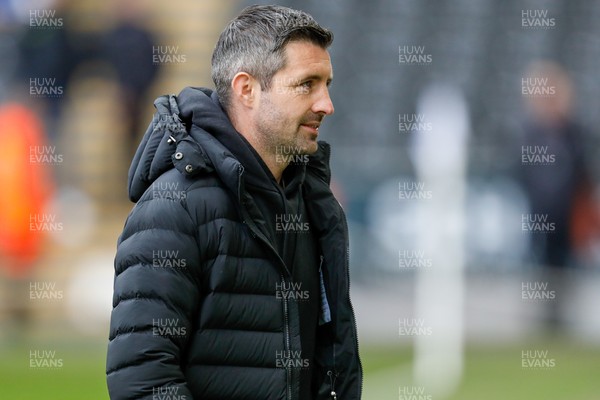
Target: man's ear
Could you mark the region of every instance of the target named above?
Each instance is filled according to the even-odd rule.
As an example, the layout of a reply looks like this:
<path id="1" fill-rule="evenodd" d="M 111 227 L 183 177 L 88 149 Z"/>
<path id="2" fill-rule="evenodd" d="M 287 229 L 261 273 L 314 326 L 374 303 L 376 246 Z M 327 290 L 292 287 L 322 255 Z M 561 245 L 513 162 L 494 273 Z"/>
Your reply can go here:
<path id="1" fill-rule="evenodd" d="M 232 95 L 239 103 L 246 107 L 252 108 L 255 103 L 257 95 L 260 90 L 260 85 L 254 77 L 245 72 L 238 72 L 233 78 L 231 82 Z"/>

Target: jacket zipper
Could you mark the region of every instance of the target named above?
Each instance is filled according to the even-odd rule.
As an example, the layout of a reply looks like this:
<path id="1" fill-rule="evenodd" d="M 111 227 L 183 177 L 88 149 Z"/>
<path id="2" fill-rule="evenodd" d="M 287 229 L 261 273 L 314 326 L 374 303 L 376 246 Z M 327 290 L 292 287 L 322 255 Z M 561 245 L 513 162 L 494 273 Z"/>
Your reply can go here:
<path id="1" fill-rule="evenodd" d="M 285 263 L 271 244 L 255 226 L 252 219 L 248 214 L 245 208 L 245 203 L 241 196 L 241 185 L 244 167 L 240 165 L 238 173 L 238 195 L 239 201 L 242 207 L 242 220 L 249 228 L 253 236 L 259 238 L 269 248 L 284 271 L 288 270 Z M 288 300 L 283 295 L 284 321 L 285 350 L 291 351 L 291 344 L 289 322 Z M 292 400 L 291 373 L 291 367 L 286 367 L 287 380 L 286 385 L 287 391 L 286 395 L 288 400 Z M 286 283 L 284 273 L 280 271 L 280 276 L 282 280 L 282 284 Z"/>
<path id="2" fill-rule="evenodd" d="M 283 305 L 284 311 L 284 326 L 285 346 L 285 350 L 291 351 L 291 344 L 289 322 L 289 318 L 288 301 L 286 297 L 282 296 Z M 281 259 L 275 250 L 271 245 L 253 225 L 254 224 L 246 222 L 252 233 L 254 237 L 257 237 L 267 245 L 277 257 L 280 264 L 285 267 L 285 263 Z M 291 374 L 291 367 L 286 367 L 287 373 L 287 380 L 286 384 L 287 388 L 287 399 L 292 400 Z M 286 282 L 284 274 L 280 272 L 280 276 L 283 284 Z M 244 218 L 244 222 L 252 219 L 250 218 Z"/>
<path id="3" fill-rule="evenodd" d="M 283 298 L 284 314 L 284 332 L 286 343 L 286 350 L 291 351 L 291 344 L 289 324 L 289 319 L 288 302 L 287 298 Z M 291 400 L 292 396 L 292 387 L 291 383 L 292 379 L 291 372 L 291 366 L 286 367 L 287 385 L 287 398 Z M 287 204 L 285 196 L 282 189 L 277 185 L 278 192 L 282 201 L 284 209 L 284 213 L 287 213 Z M 285 258 L 288 253 L 288 249 L 289 243 L 287 235 L 285 235 L 283 245 L 283 255 Z M 285 285 L 285 277 L 282 272 L 281 275 L 282 285 Z M 285 261 L 281 260 L 282 264 L 285 265 Z M 271 246 L 274 252 L 277 253 L 275 249 Z M 292 271 L 288 269 L 291 274 Z"/>
<path id="4" fill-rule="evenodd" d="M 286 350 L 291 351 L 290 336 L 289 327 L 288 310 L 288 306 L 287 299 L 284 295 L 283 301 L 284 313 L 284 330 Z M 291 377 L 291 367 L 286 367 L 287 382 L 287 398 L 290 399 L 292 398 Z M 283 274 L 281 274 L 282 285 L 285 285 L 285 278 Z"/>

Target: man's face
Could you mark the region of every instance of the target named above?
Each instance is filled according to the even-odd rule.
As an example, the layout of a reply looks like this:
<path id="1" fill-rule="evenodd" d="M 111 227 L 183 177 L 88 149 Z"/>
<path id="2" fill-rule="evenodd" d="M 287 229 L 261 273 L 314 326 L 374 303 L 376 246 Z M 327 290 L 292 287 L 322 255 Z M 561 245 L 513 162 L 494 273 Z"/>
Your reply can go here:
<path id="1" fill-rule="evenodd" d="M 280 70 L 273 76 L 271 86 L 268 91 L 261 91 L 255 121 L 255 129 L 274 154 L 312 154 L 318 149 L 317 140 L 319 126 L 326 115 L 333 114 L 334 108 L 329 95 L 328 87 L 333 77 L 330 57 L 327 50 L 307 41 L 295 41 L 287 44 L 285 48 L 286 66 Z"/>

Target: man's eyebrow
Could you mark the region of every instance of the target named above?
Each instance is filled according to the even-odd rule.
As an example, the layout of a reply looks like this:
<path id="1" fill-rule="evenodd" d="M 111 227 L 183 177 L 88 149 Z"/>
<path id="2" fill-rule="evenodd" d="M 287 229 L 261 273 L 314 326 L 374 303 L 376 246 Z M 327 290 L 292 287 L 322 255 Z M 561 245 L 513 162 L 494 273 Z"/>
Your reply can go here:
<path id="1" fill-rule="evenodd" d="M 311 80 L 323 80 L 323 76 L 322 75 L 314 74 L 309 74 L 311 75 L 303 76 L 304 77 L 300 80 L 302 81 Z M 333 74 L 326 79 L 326 84 L 328 85 L 332 82 L 333 78 Z"/>

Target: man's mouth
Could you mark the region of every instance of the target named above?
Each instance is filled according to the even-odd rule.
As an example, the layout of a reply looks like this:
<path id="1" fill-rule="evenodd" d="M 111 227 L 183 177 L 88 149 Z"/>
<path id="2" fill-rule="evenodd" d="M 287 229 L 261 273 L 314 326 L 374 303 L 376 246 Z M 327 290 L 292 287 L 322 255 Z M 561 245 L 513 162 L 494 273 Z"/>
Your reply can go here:
<path id="1" fill-rule="evenodd" d="M 318 133 L 320 122 L 309 122 L 301 124 L 301 126 L 313 132 L 314 133 Z"/>

